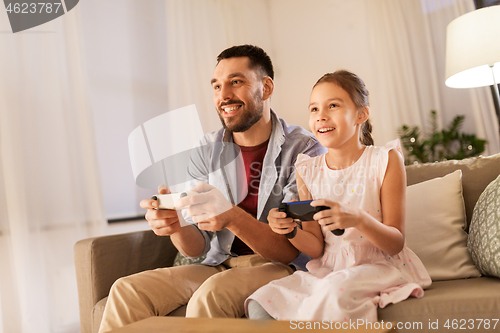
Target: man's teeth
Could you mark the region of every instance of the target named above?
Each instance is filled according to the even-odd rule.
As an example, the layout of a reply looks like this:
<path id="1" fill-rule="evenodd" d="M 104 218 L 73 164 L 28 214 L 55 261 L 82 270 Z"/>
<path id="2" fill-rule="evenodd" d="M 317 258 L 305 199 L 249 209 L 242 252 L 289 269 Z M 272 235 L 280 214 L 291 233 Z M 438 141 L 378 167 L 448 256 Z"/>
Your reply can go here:
<path id="1" fill-rule="evenodd" d="M 231 107 L 223 108 L 224 112 L 229 113 L 241 107 L 239 106 L 233 106 Z"/>
<path id="2" fill-rule="evenodd" d="M 335 129 L 333 128 L 322 128 L 318 130 L 318 132 L 323 133 L 330 131 L 332 131 Z"/>

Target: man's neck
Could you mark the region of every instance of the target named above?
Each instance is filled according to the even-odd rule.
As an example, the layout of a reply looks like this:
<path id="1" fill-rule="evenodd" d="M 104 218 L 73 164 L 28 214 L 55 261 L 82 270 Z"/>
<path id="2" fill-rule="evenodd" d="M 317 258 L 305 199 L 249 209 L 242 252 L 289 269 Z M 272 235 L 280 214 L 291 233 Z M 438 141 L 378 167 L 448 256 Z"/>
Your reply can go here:
<path id="1" fill-rule="evenodd" d="M 256 146 L 266 141 L 270 138 L 272 130 L 272 122 L 270 110 L 268 112 L 264 112 L 262 118 L 249 129 L 244 132 L 236 132 L 232 133 L 234 142 L 239 146 L 250 147 Z"/>

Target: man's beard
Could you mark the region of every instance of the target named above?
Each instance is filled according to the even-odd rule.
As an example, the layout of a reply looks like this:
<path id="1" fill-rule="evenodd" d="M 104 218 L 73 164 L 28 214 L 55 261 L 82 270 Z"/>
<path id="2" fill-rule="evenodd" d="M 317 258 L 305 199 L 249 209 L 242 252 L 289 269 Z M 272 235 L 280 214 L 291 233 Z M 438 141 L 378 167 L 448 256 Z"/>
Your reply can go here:
<path id="1" fill-rule="evenodd" d="M 263 112 L 263 102 L 261 96 L 254 99 L 254 103 L 247 108 L 238 112 L 244 112 L 237 116 L 240 118 L 230 124 L 226 124 L 224 119 L 221 113 L 223 113 L 222 107 L 219 107 L 218 115 L 225 130 L 232 132 L 244 132 L 248 130 L 256 123 L 262 118 Z M 222 105 L 241 104 L 241 108 L 248 106 L 240 101 L 230 100 Z"/>

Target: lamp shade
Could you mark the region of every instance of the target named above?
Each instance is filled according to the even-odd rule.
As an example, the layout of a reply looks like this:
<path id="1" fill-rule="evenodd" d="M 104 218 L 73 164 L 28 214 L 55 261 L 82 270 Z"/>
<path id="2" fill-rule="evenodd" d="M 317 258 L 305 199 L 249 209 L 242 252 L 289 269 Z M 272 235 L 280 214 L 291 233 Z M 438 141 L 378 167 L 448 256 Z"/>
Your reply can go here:
<path id="1" fill-rule="evenodd" d="M 492 70 L 489 66 L 493 66 L 493 71 L 497 80 L 500 78 L 500 5 L 475 10 L 457 18 L 450 23 L 447 28 L 446 53 L 446 79 L 445 83 L 448 87 L 457 88 L 469 88 L 493 85 L 494 81 Z"/>

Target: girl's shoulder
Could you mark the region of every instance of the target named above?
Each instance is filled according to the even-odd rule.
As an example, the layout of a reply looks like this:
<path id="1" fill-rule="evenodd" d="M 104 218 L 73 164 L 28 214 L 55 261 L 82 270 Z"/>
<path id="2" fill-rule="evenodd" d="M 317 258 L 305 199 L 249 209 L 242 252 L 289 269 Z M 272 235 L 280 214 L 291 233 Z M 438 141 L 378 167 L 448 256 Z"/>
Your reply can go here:
<path id="1" fill-rule="evenodd" d="M 312 157 L 308 155 L 304 154 L 298 154 L 295 164 L 296 168 L 299 165 L 307 165 L 307 163 L 312 163 L 317 162 L 321 160 L 325 154 L 320 155 Z"/>
<path id="2" fill-rule="evenodd" d="M 389 155 L 390 151 L 394 150 L 394 151 L 403 155 L 403 153 L 399 138 L 394 140 L 390 141 L 383 146 L 371 146 L 371 153 L 368 158 L 367 162 L 373 167 L 377 168 L 380 175 L 384 175 L 387 169 L 388 164 L 389 160 Z"/>
<path id="3" fill-rule="evenodd" d="M 380 159 L 387 159 L 388 155 L 391 150 L 394 150 L 402 155 L 403 154 L 399 138 L 386 143 L 385 145 L 381 146 L 370 146 L 366 147 L 368 148 L 370 152 L 371 158 Z"/>
<path id="4" fill-rule="evenodd" d="M 383 146 L 379 148 L 381 153 L 387 153 L 392 150 L 394 150 L 401 154 L 403 154 L 400 141 L 399 139 L 395 139 L 395 140 L 390 141 Z"/>
<path id="5" fill-rule="evenodd" d="M 303 177 L 307 173 L 308 167 L 309 169 L 311 165 L 318 165 L 322 160 L 325 154 L 312 157 L 309 156 L 304 154 L 299 154 L 297 157 L 295 164 L 295 167 L 300 176 Z"/>

